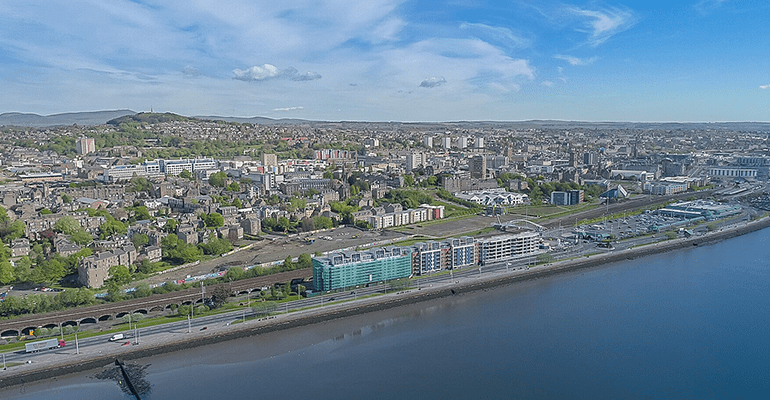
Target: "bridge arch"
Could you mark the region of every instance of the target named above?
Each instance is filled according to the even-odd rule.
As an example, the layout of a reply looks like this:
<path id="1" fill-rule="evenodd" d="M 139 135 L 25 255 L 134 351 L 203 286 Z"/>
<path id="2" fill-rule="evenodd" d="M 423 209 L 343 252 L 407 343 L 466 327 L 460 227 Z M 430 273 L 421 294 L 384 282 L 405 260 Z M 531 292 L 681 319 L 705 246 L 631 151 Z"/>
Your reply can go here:
<path id="1" fill-rule="evenodd" d="M 115 319 L 120 319 L 124 316 L 129 315 L 129 312 L 120 312 L 115 315 Z"/>
<path id="2" fill-rule="evenodd" d="M 79 323 L 82 327 L 83 324 L 95 324 L 98 322 L 96 318 L 94 317 L 87 317 L 80 320 Z"/>
<path id="3" fill-rule="evenodd" d="M 112 317 L 112 315 L 110 314 L 107 314 L 100 316 L 98 319 L 99 322 L 102 322 L 110 320 Z"/>
<path id="4" fill-rule="evenodd" d="M 34 331 L 38 329 L 38 327 L 26 327 L 22 329 L 21 334 L 24 335 L 30 335 L 31 332 L 34 333 Z"/>
<path id="5" fill-rule="evenodd" d="M 0 337 L 16 337 L 20 335 L 20 332 L 17 330 L 13 329 L 9 329 L 4 331 L 3 330 L 0 334 Z"/>
<path id="6" fill-rule="evenodd" d="M 499 227 L 501 230 L 506 231 L 510 228 L 523 229 L 534 230 L 539 232 L 543 232 L 547 229 L 543 226 L 528 220 L 524 219 L 516 219 L 502 223 L 496 224 L 496 227 Z"/>
<path id="7" fill-rule="evenodd" d="M 148 311 L 151 312 L 159 312 L 164 310 L 164 307 L 162 306 L 154 306 Z"/>
<path id="8" fill-rule="evenodd" d="M 78 322 L 76 321 L 69 320 L 62 323 L 62 327 L 68 327 L 66 326 L 76 327 L 78 326 Z"/>
<path id="9" fill-rule="evenodd" d="M 139 309 L 132 312 L 135 314 L 139 313 L 140 314 L 147 315 L 148 313 L 149 312 L 145 309 Z"/>
<path id="10" fill-rule="evenodd" d="M 58 324 L 50 323 L 46 325 L 41 326 L 43 327 L 41 328 L 52 329 L 58 328 Z"/>

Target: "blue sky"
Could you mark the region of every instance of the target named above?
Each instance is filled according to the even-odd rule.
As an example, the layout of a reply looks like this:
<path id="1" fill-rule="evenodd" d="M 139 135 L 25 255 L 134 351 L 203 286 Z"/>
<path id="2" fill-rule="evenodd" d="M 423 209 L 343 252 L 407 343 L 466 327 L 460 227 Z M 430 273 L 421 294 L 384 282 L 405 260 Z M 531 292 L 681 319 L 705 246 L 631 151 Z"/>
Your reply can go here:
<path id="1" fill-rule="evenodd" d="M 770 3 L 756 0 L 725 0 L 593 2 L 516 0 L 500 1 L 466 0 L 432 1 L 365 0 L 260 1 L 152 0 L 91 0 L 57 1 L 3 0 L 0 4 L 0 112 L 54 113 L 128 108 L 137 111 L 167 111 L 187 115 L 259 116 L 321 120 L 426 121 L 551 119 L 593 121 L 770 121 Z"/>

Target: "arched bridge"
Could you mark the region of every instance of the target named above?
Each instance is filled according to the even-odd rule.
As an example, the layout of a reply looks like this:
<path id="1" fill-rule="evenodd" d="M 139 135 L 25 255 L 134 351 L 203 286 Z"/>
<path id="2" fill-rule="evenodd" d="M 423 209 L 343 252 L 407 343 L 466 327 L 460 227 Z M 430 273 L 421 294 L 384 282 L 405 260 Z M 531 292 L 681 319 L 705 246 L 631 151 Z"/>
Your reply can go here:
<path id="1" fill-rule="evenodd" d="M 138 313 L 146 315 L 152 312 L 170 310 L 173 306 L 201 304 L 203 301 L 201 287 L 189 289 L 119 302 L 71 309 L 43 314 L 37 314 L 9 320 L 0 320 L 0 337 L 12 337 L 29 334 L 30 330 L 42 328 L 73 327 L 84 327 L 89 324 L 95 324 L 106 321 L 121 318 L 125 315 Z M 205 297 L 209 297 L 217 286 L 226 286 L 235 295 L 248 293 L 276 283 L 281 283 L 300 278 L 307 278 L 312 275 L 312 269 L 306 268 L 227 283 L 222 283 L 210 286 L 206 286 Z"/>

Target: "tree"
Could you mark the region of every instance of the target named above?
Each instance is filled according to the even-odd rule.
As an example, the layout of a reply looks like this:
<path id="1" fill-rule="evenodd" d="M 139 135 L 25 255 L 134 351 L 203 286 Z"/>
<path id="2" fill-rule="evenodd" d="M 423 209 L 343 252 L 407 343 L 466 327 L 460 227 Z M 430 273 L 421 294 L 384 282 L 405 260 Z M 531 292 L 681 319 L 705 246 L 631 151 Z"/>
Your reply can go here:
<path id="1" fill-rule="evenodd" d="M 315 229 L 329 229 L 333 227 L 333 222 L 331 218 L 329 217 L 321 216 L 317 216 L 313 218 L 314 224 Z"/>
<path id="2" fill-rule="evenodd" d="M 127 231 L 126 226 L 121 222 L 117 220 L 113 219 L 105 222 L 99 227 L 101 239 L 106 239 L 114 235 L 125 235 Z"/>
<path id="3" fill-rule="evenodd" d="M 163 227 L 165 232 L 170 233 L 175 233 L 178 225 L 178 221 L 174 219 L 168 219 Z"/>
<path id="4" fill-rule="evenodd" d="M 225 182 L 227 178 L 227 174 L 225 172 L 221 171 L 211 175 L 209 178 L 209 184 L 216 187 L 223 187 L 225 186 Z"/>
<path id="5" fill-rule="evenodd" d="M 208 243 L 200 244 L 199 245 L 205 254 L 214 255 L 220 255 L 230 251 L 234 248 L 228 239 L 222 238 L 211 238 Z"/>
<path id="6" fill-rule="evenodd" d="M 80 227 L 77 231 L 70 236 L 71 240 L 78 245 L 83 246 L 87 245 L 93 241 L 92 235 L 87 232 L 84 228 Z"/>
<path id="7" fill-rule="evenodd" d="M 283 264 L 284 268 L 287 270 L 295 269 L 294 268 L 294 264 L 291 256 L 287 256 L 284 261 Z"/>
<path id="8" fill-rule="evenodd" d="M 17 220 L 11 223 L 9 219 L 0 220 L 0 239 L 5 242 L 9 243 L 16 239 L 23 237 L 25 234 L 25 224 L 21 220 Z"/>
<path id="9" fill-rule="evenodd" d="M 284 232 L 288 231 L 288 230 L 290 226 L 290 222 L 287 218 L 282 216 L 283 217 L 279 217 L 277 221 L 279 229 Z"/>
<path id="10" fill-rule="evenodd" d="M 222 215 L 218 213 L 214 212 L 215 213 L 211 213 L 204 216 L 204 222 L 207 227 L 218 228 L 218 227 L 222 227 L 224 224 L 224 219 Z"/>
<path id="11" fill-rule="evenodd" d="M 136 249 L 139 249 L 149 243 L 149 239 L 148 235 L 139 233 L 141 234 L 135 234 L 131 237 L 131 241 Z"/>
<path id="12" fill-rule="evenodd" d="M 126 284 L 130 282 L 131 280 L 130 272 L 126 266 L 119 265 L 110 267 L 109 271 L 110 279 L 120 285 Z"/>
<path id="13" fill-rule="evenodd" d="M 4 285 L 14 282 L 15 279 L 14 274 L 14 269 L 10 262 L 6 260 L 0 260 L 0 283 Z"/>
<path id="14" fill-rule="evenodd" d="M 191 173 L 186 169 L 184 169 L 179 175 L 179 177 L 184 179 L 193 180 L 193 177 Z"/>
<path id="15" fill-rule="evenodd" d="M 82 228 L 80 224 L 74 217 L 70 216 L 63 216 L 54 224 L 53 228 L 55 232 L 62 233 L 66 235 L 71 235 L 77 232 L 78 228 Z"/>
<path id="16" fill-rule="evenodd" d="M 201 256 L 201 250 L 197 246 L 193 246 L 185 244 L 184 243 L 184 247 L 179 251 L 179 257 L 183 263 L 189 263 L 194 262 L 199 260 Z"/>
<path id="17" fill-rule="evenodd" d="M 138 221 L 144 220 L 148 220 L 152 219 L 152 218 L 147 209 L 146 206 L 138 206 L 133 208 L 133 220 Z"/>
<path id="18" fill-rule="evenodd" d="M 218 308 L 226 304 L 228 300 L 231 295 L 231 291 L 227 289 L 226 285 L 219 285 L 213 289 L 211 300 L 213 304 L 213 308 Z"/>
<path id="19" fill-rule="evenodd" d="M 67 194 L 66 193 L 62 193 L 61 196 L 62 201 L 66 204 L 70 204 L 72 202 L 72 198 Z"/>
<path id="20" fill-rule="evenodd" d="M 414 182 L 414 177 L 410 174 L 405 174 L 404 176 L 403 174 L 404 180 L 404 184 L 407 186 L 413 186 L 415 181 Z"/>
<path id="21" fill-rule="evenodd" d="M 227 186 L 227 190 L 234 192 L 239 192 L 240 190 L 240 186 L 237 182 L 233 182 L 228 185 Z"/>
<path id="22" fill-rule="evenodd" d="M 232 281 L 235 280 L 239 280 L 243 278 L 244 276 L 244 272 L 242 268 L 238 267 L 230 267 L 225 275 L 225 278 Z"/>
<path id="23" fill-rule="evenodd" d="M 298 257 L 297 266 L 299 268 L 308 268 L 312 267 L 312 257 L 307 253 L 303 253 Z"/>

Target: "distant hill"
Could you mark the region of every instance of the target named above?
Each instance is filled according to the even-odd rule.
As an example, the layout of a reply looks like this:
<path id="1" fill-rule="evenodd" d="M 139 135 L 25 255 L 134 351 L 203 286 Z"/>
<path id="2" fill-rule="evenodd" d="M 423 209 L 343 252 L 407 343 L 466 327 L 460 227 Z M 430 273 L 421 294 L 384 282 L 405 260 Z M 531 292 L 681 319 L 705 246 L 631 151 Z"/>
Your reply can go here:
<path id="1" fill-rule="evenodd" d="M 123 116 L 108 121 L 105 123 L 112 125 L 119 125 L 122 123 L 127 123 L 132 122 L 144 124 L 153 124 L 174 121 L 182 121 L 197 120 L 198 118 L 182 116 L 174 113 L 153 113 L 141 112 Z"/>
<path id="2" fill-rule="evenodd" d="M 59 126 L 76 124 L 83 126 L 91 126 L 104 124 L 108 121 L 122 116 L 136 114 L 136 112 L 129 110 L 107 110 L 103 111 L 64 113 L 43 116 L 31 113 L 21 113 L 13 112 L 0 114 L 0 126 L 13 126 L 36 127 Z"/>
<path id="3" fill-rule="evenodd" d="M 220 121 L 242 123 L 266 125 L 283 124 L 283 125 L 292 124 L 305 124 L 319 122 L 299 119 L 275 119 L 264 117 L 233 117 L 211 116 L 197 116 L 194 118 L 203 119 L 201 120 Z"/>

